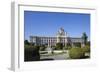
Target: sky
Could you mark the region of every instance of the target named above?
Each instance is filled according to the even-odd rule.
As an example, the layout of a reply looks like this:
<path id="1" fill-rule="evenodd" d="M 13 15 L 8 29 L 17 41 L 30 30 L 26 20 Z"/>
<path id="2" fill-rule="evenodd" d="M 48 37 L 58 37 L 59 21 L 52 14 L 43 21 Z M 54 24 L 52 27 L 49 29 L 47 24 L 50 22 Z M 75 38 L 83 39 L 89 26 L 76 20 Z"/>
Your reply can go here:
<path id="1" fill-rule="evenodd" d="M 31 11 L 24 11 L 24 36 L 25 40 L 29 40 L 29 38 L 31 35 L 34 36 L 56 36 L 56 35 L 58 31 L 61 27 L 67 32 L 68 36 L 73 37 L 81 37 L 83 32 L 87 32 L 86 33 L 88 37 L 89 40 L 90 38 L 90 14 L 76 13 L 69 13 L 53 12 L 47 12 Z"/>

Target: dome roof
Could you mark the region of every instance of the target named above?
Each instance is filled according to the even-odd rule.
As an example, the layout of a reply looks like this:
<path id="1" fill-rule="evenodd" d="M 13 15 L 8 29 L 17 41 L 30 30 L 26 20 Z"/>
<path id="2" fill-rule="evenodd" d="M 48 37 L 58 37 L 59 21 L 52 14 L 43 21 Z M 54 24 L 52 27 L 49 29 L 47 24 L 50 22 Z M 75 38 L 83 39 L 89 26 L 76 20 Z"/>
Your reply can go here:
<path id="1" fill-rule="evenodd" d="M 58 30 L 58 31 L 57 35 L 60 36 L 65 36 L 66 34 L 66 33 L 62 27 Z"/>
<path id="2" fill-rule="evenodd" d="M 59 29 L 59 33 L 62 33 L 60 34 L 64 33 L 64 29 L 62 27 Z"/>

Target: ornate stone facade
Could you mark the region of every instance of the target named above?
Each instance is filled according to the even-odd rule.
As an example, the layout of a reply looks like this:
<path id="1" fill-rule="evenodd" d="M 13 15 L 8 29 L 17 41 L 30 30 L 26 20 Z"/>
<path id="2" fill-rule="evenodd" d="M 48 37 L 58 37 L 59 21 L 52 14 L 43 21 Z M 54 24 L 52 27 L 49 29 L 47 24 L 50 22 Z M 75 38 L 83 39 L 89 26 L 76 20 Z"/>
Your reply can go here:
<path id="1" fill-rule="evenodd" d="M 49 37 L 35 36 L 30 36 L 30 42 L 35 44 L 36 45 L 47 45 L 49 47 L 55 46 L 57 43 L 61 43 L 64 45 L 62 46 L 67 46 L 67 43 L 70 43 L 73 47 L 75 43 L 80 43 L 82 47 L 83 46 L 86 45 L 84 43 L 84 39 L 81 38 L 83 37 L 76 37 L 78 38 L 70 37 L 68 36 L 67 32 L 65 32 L 63 28 L 60 28 L 59 31 L 58 31 L 56 36 L 54 37 Z"/>

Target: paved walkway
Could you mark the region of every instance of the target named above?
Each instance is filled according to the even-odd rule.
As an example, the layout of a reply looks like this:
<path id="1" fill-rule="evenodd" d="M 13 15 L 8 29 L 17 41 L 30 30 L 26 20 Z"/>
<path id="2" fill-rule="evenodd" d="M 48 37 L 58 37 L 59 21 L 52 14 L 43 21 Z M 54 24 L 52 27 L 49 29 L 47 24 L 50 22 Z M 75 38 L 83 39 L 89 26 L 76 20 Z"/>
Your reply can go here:
<path id="1" fill-rule="evenodd" d="M 58 54 L 54 55 L 56 54 L 52 55 L 54 54 L 50 55 L 42 56 L 39 58 L 42 59 L 47 60 L 45 59 L 50 60 L 48 59 L 55 60 L 64 60 L 69 59 L 69 54 L 67 53 L 60 53 L 62 54 Z"/>

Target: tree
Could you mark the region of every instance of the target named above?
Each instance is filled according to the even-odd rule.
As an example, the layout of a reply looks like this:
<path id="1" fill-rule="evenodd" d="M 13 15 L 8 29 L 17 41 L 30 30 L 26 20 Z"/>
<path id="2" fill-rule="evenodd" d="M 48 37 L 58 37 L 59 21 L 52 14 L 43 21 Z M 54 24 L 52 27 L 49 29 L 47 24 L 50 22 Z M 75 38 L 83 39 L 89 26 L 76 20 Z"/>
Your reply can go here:
<path id="1" fill-rule="evenodd" d="M 86 45 L 90 46 L 90 41 L 87 41 Z"/>
<path id="2" fill-rule="evenodd" d="M 70 49 L 72 47 L 70 43 L 67 43 L 67 48 Z"/>
<path id="3" fill-rule="evenodd" d="M 88 36 L 87 36 L 85 32 L 84 32 L 82 36 L 83 42 L 86 46 Z"/>
<path id="4" fill-rule="evenodd" d="M 63 49 L 63 44 L 61 43 L 57 43 L 56 46 L 57 49 Z"/>
<path id="5" fill-rule="evenodd" d="M 28 40 L 26 40 L 24 41 L 25 45 L 29 45 L 30 43 L 29 44 Z"/>
<path id="6" fill-rule="evenodd" d="M 90 42 L 89 40 L 83 48 L 84 51 L 86 52 L 90 52 Z"/>

